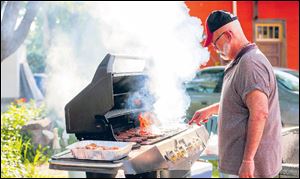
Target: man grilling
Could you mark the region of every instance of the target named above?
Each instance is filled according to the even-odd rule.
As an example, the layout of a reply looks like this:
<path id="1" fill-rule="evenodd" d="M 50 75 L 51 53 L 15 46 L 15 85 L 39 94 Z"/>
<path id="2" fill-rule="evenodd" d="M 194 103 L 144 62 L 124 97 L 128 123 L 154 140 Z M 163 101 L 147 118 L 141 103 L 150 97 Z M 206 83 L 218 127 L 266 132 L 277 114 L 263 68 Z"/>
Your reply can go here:
<path id="1" fill-rule="evenodd" d="M 189 123 L 195 123 L 199 125 L 213 114 L 219 114 L 218 126 L 219 170 L 226 177 L 275 177 L 280 172 L 282 159 L 281 154 L 281 124 L 277 84 L 271 65 L 268 60 L 255 44 L 249 42 L 245 36 L 237 17 L 227 12 L 220 10 L 211 12 L 206 21 L 206 28 L 207 38 L 203 46 L 208 47 L 211 43 L 218 54 L 225 60 L 230 62 L 225 69 L 224 74 L 224 79 L 220 102 L 218 103 L 196 111 Z"/>

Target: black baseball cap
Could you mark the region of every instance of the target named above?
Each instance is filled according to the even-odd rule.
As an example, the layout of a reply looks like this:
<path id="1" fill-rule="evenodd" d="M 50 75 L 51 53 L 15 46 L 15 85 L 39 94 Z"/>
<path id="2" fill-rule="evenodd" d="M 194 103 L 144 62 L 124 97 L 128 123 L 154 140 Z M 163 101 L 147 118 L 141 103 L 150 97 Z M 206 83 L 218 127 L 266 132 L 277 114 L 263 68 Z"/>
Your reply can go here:
<path id="1" fill-rule="evenodd" d="M 237 16 L 235 16 L 232 14 L 226 11 L 222 10 L 214 10 L 216 11 L 212 11 L 206 20 L 205 27 L 206 25 L 206 33 L 207 37 L 204 43 L 204 47 L 205 47 L 209 46 L 212 41 L 213 37 L 213 33 L 220 28 L 225 25 L 235 20 L 237 20 Z"/>

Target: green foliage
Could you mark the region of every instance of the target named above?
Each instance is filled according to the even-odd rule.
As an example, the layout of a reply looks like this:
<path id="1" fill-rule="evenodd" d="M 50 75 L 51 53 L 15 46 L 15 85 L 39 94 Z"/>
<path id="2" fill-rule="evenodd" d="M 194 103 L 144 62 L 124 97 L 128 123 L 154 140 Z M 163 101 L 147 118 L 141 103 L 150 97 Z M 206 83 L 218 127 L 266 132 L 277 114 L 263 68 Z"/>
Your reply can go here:
<path id="1" fill-rule="evenodd" d="M 70 134 L 72 135 L 69 135 L 68 141 L 68 145 L 72 144 L 76 142 L 78 142 L 78 140 L 74 134 Z"/>
<path id="2" fill-rule="evenodd" d="M 36 176 L 35 166 L 40 164 L 48 160 L 48 156 L 44 155 L 49 148 L 41 148 L 41 146 L 35 148 L 31 143 L 29 136 L 23 136 L 21 133 L 21 129 L 23 125 L 30 120 L 37 119 L 41 118 L 44 111 L 44 107 L 37 107 L 34 102 L 24 103 L 24 99 L 16 100 L 16 104 L 11 104 L 7 112 L 1 114 L 1 178 L 13 178 L 28 177 L 32 177 Z"/>
<path id="3" fill-rule="evenodd" d="M 209 160 L 208 162 L 212 163 L 213 165 L 212 178 L 219 178 L 218 162 L 217 160 Z"/>
<path id="4" fill-rule="evenodd" d="M 32 24 L 35 28 L 32 28 L 29 33 L 26 40 L 27 54 L 27 58 L 29 66 L 30 66 L 33 73 L 42 73 L 45 71 L 46 63 L 45 65 L 46 53 L 47 51 L 45 47 L 44 36 L 43 25 L 44 19 L 43 21 L 43 16 L 39 15 L 42 13 L 41 12 L 40 10 Z"/>
<path id="5" fill-rule="evenodd" d="M 26 135 L 22 135 L 23 146 L 22 151 L 22 155 L 21 159 L 23 163 L 29 164 L 30 163 L 34 165 L 40 165 L 48 161 L 49 157 L 54 153 L 51 151 L 49 146 L 43 147 L 41 145 L 35 146 L 31 143 L 31 137 Z"/>
<path id="6" fill-rule="evenodd" d="M 48 149 L 49 148 L 42 148 L 40 144 L 37 149 L 34 149 L 32 143 L 31 145 L 30 140 L 28 140 L 25 144 L 26 152 L 23 153 L 23 162 L 25 166 L 26 170 L 26 177 L 35 178 L 39 177 L 39 173 L 40 172 L 36 171 L 36 166 L 38 166 L 48 161 L 49 157 L 50 156 L 46 155 L 45 154 Z M 29 151 L 34 154 L 32 154 L 29 156 L 27 152 Z"/>

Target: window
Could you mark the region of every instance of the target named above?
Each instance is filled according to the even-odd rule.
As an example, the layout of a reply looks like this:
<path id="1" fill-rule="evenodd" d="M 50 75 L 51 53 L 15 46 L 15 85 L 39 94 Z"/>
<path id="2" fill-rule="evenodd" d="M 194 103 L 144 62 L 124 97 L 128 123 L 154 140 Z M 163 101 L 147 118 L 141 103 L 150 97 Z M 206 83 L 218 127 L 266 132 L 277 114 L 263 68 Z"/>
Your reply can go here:
<path id="1" fill-rule="evenodd" d="M 214 93 L 219 93 L 221 92 L 223 80 L 224 72 L 223 70 L 205 70 L 207 71 L 202 71 L 198 73 L 197 74 L 195 79 L 194 79 L 190 82 L 186 84 L 186 88 L 188 92 L 194 92 L 211 94 Z"/>
<path id="2" fill-rule="evenodd" d="M 259 41 L 281 41 L 282 35 L 282 28 L 281 24 L 277 23 L 277 24 L 258 23 L 255 26 L 255 32 L 256 40 Z"/>

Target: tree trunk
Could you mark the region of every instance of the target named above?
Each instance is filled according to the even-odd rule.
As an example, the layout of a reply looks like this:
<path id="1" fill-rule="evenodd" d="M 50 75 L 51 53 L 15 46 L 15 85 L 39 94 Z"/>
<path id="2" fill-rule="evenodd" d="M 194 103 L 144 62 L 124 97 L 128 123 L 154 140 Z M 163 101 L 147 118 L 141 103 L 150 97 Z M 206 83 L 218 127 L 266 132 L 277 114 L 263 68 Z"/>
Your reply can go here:
<path id="1" fill-rule="evenodd" d="M 6 4 L 5 8 L 2 7 L 2 0 L 1 2 L 1 11 L 3 9 L 4 11 L 2 20 L 1 25 L 1 63 L 9 56 L 15 52 L 21 45 L 24 41 L 27 36 L 30 29 L 31 24 L 33 21 L 38 11 L 40 2 L 33 1 L 29 1 L 26 6 L 26 12 L 21 22 L 15 31 L 15 28 L 18 17 L 20 8 L 20 3 L 22 2 L 16 1 L 10 1 L 6 2 Z"/>

